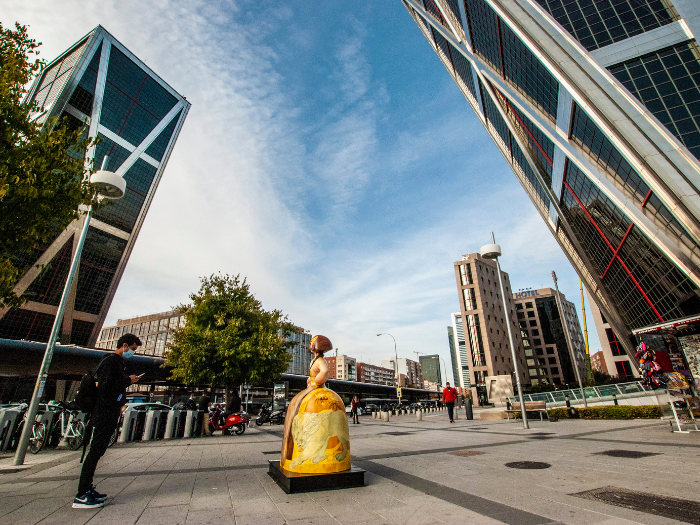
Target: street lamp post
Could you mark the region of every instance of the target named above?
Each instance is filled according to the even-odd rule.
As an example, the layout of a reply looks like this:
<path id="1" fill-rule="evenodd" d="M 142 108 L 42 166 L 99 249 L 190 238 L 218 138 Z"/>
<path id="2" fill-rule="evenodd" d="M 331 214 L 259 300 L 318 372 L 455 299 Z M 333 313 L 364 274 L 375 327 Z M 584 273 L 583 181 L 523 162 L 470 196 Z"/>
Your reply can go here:
<path id="1" fill-rule="evenodd" d="M 496 263 L 503 306 L 507 322 L 506 322 L 510 344 L 519 398 L 524 430 L 529 428 L 523 395 L 515 346 L 512 332 L 509 312 L 498 258 L 501 254 L 501 247 L 495 243 L 494 235 L 492 231 L 491 235 L 492 239 L 492 244 L 481 247 L 480 251 L 482 258 L 494 260 Z"/>
<path id="2" fill-rule="evenodd" d="M 386 333 L 380 333 L 376 335 L 379 336 L 384 335 L 388 335 L 393 338 L 395 349 L 395 367 L 394 365 L 395 370 L 395 374 L 396 386 L 399 386 L 398 362 L 398 358 L 396 344 L 395 338 L 390 334 Z"/>
<path id="3" fill-rule="evenodd" d="M 587 407 L 587 402 L 584 389 L 581 381 L 580 374 L 575 356 L 575 354 L 570 337 L 570 333 L 568 328 L 568 324 L 559 293 L 557 279 L 555 272 L 552 270 L 552 276 L 555 284 L 557 305 L 558 307 L 567 345 L 569 348 L 570 357 L 572 362 L 572 366 L 575 372 L 575 375 L 579 384 L 580 390 L 584 405 L 584 407 Z"/>
<path id="4" fill-rule="evenodd" d="M 68 276 L 57 311 L 52 329 L 37 379 L 30 404 L 27 411 L 25 422 L 14 460 L 14 466 L 23 465 L 27 449 L 32 432 L 39 404 L 48 375 L 55 345 L 62 322 L 64 313 L 72 287 L 89 227 L 93 205 L 89 205 L 84 224 L 70 268 Z M 91 176 L 90 182 L 100 197 L 111 199 L 120 199 L 124 194 L 126 187 L 126 181 L 119 175 L 105 170 L 108 159 L 106 155 L 103 160 L 102 168 Z"/>

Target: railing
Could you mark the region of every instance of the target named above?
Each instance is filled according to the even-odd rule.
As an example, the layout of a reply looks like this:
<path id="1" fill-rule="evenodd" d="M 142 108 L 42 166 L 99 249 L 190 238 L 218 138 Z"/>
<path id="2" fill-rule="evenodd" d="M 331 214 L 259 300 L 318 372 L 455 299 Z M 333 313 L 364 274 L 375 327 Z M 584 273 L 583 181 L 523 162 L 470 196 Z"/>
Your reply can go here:
<path id="1" fill-rule="evenodd" d="M 632 382 L 630 383 L 624 383 L 598 386 L 594 387 L 585 387 L 584 392 L 586 400 L 595 401 L 600 401 L 611 399 L 614 394 L 617 398 L 636 397 L 640 395 L 656 395 L 656 391 L 644 389 L 641 382 Z M 565 404 L 565 396 L 568 395 L 571 402 L 582 401 L 582 398 L 580 389 L 571 389 L 548 392 L 528 394 L 523 395 L 524 401 L 544 401 L 547 403 Z M 511 403 L 517 403 L 520 401 L 516 395 L 508 398 Z"/>

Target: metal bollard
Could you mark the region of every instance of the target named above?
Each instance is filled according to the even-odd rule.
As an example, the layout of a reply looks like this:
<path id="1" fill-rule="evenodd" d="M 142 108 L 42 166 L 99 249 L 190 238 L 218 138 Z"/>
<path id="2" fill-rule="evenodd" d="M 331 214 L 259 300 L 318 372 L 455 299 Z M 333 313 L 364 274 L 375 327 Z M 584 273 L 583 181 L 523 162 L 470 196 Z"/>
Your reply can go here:
<path id="1" fill-rule="evenodd" d="M 619 405 L 616 395 L 617 394 L 612 394 L 613 402 L 614 400 L 614 405 L 617 406 Z"/>
<path id="2" fill-rule="evenodd" d="M 472 401 L 471 399 L 467 399 L 465 405 L 466 415 L 466 419 L 469 420 L 473 420 L 473 408 Z"/>
<path id="3" fill-rule="evenodd" d="M 135 431 L 136 423 L 138 416 L 137 411 L 131 409 L 127 409 L 124 414 L 119 441 L 120 443 L 124 443 L 133 440 L 133 436 Z"/>

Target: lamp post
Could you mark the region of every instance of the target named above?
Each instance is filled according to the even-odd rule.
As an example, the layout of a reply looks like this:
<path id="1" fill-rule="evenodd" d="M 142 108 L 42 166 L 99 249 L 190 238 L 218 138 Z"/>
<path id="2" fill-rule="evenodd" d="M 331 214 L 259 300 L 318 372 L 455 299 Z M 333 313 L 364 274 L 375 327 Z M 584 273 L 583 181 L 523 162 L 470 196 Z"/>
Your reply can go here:
<path id="1" fill-rule="evenodd" d="M 492 231 L 491 235 L 492 239 L 492 244 L 482 246 L 480 250 L 481 256 L 486 259 L 493 259 L 496 263 L 502 301 L 507 322 L 506 322 L 510 344 L 519 398 L 524 429 L 528 429 L 529 425 L 526 412 L 519 372 L 518 362 L 515 347 L 510 321 L 510 317 L 506 299 L 500 266 L 498 258 L 501 254 L 501 247 L 495 243 L 494 235 Z"/>
<path id="2" fill-rule="evenodd" d="M 441 385 L 439 386 L 443 386 L 446 382 L 447 376 L 446 364 L 444 358 L 441 357 L 443 356 L 439 356 L 443 364 L 444 373 L 444 377 Z M 453 380 L 456 382 L 456 379 Z"/>
<path id="3" fill-rule="evenodd" d="M 559 293 L 557 279 L 555 272 L 553 270 L 552 275 L 554 281 L 556 292 L 556 298 L 566 342 L 569 349 L 570 357 L 577 381 L 578 381 L 582 398 L 583 399 L 584 407 L 587 407 L 587 402 L 583 386 L 581 381 L 579 369 L 578 368 L 574 350 L 571 342 L 569 329 L 568 328 L 568 324 Z"/>
<path id="4" fill-rule="evenodd" d="M 388 335 L 393 338 L 395 349 L 395 367 L 394 365 L 395 370 L 395 374 L 396 386 L 399 386 L 398 362 L 398 358 L 395 339 L 391 334 L 385 333 L 381 333 L 377 334 L 378 337 L 382 335 Z"/>
<path id="5" fill-rule="evenodd" d="M 64 313 L 78 266 L 89 227 L 93 205 L 89 205 L 84 223 L 73 260 L 72 260 L 68 276 L 57 311 L 52 329 L 37 379 L 30 404 L 26 416 L 25 423 L 14 460 L 14 466 L 23 465 L 27 449 L 32 432 L 39 404 L 48 375 L 55 345 L 62 322 Z M 105 156 L 100 170 L 94 173 L 90 178 L 90 182 L 100 197 L 111 199 L 119 199 L 123 197 L 126 187 L 126 181 L 119 175 L 105 170 L 109 158 Z"/>

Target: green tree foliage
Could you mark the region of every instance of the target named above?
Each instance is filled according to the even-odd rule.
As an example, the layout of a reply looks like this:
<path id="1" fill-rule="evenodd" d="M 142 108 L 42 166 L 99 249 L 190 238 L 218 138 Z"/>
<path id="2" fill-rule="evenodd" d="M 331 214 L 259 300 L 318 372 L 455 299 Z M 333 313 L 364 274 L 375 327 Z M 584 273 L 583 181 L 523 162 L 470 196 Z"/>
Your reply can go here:
<path id="1" fill-rule="evenodd" d="M 238 276 L 213 275 L 208 278 L 202 278 L 199 292 L 190 295 L 192 305 L 181 305 L 178 309 L 186 318 L 185 326 L 174 331 L 172 340 L 165 355 L 165 367 L 172 367 L 171 378 L 192 385 L 220 387 L 235 387 L 246 382 L 258 385 L 270 383 L 276 379 L 286 370 L 291 357 L 287 351 L 294 343 L 284 341 L 282 336 L 297 330 L 279 310 L 265 311 L 260 302 L 251 294 L 249 285 Z"/>
<path id="2" fill-rule="evenodd" d="M 37 58 L 39 43 L 29 38 L 26 27 L 17 23 L 14 30 L 4 28 L 0 23 L 0 308 L 7 306 L 16 307 L 23 301 L 11 291 L 28 268 L 21 261 L 26 260 L 33 250 L 49 242 L 72 221 L 80 216 L 79 205 L 94 202 L 95 195 L 89 184 L 89 175 L 85 169 L 84 154 L 93 141 L 85 136 L 84 130 L 70 128 L 66 120 L 48 119 L 42 126 L 31 119 L 39 108 L 24 102 L 31 79 L 46 63 Z"/>

